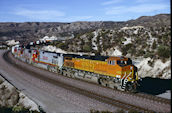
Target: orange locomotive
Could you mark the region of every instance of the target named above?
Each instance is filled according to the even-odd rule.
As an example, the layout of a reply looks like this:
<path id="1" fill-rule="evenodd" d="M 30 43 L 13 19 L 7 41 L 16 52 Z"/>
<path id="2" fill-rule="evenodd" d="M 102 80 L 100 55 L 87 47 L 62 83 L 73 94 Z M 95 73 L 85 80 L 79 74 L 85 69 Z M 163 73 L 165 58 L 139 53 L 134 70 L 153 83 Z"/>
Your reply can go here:
<path id="1" fill-rule="evenodd" d="M 42 67 L 54 72 L 59 72 L 66 76 L 82 79 L 98 83 L 102 85 L 127 91 L 134 92 L 136 91 L 138 85 L 137 83 L 138 79 L 137 68 L 132 64 L 132 60 L 130 58 L 122 57 L 118 57 L 98 56 L 89 56 L 83 55 L 85 56 L 70 54 L 56 53 L 44 51 L 36 49 L 24 49 L 20 47 L 14 47 L 13 50 L 13 54 L 18 58 L 31 64 L 37 65 L 38 67 Z"/>
<path id="2" fill-rule="evenodd" d="M 100 84 L 104 84 L 106 86 L 116 87 L 119 89 L 129 91 L 135 91 L 137 86 L 138 77 L 137 72 L 137 68 L 133 65 L 131 60 L 130 58 L 120 57 L 107 57 L 102 60 L 91 58 L 83 58 L 71 57 L 68 56 L 64 57 L 64 63 L 63 67 L 66 67 L 66 69 L 78 70 L 78 71 L 81 70 L 85 73 L 90 73 L 94 76 L 98 77 L 98 81 Z"/>

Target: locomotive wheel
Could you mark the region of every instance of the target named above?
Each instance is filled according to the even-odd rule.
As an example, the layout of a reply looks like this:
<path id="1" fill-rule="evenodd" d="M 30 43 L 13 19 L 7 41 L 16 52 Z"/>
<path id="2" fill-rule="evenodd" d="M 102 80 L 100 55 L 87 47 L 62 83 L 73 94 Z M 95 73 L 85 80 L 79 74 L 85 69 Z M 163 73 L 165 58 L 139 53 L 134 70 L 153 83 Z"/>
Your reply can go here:
<path id="1" fill-rule="evenodd" d="M 103 86 L 107 86 L 107 83 L 105 78 L 101 78 L 103 79 L 100 79 L 101 85 Z"/>
<path id="2" fill-rule="evenodd" d="M 71 73 L 71 77 L 74 78 L 75 78 L 75 74 L 74 76 L 75 72 L 73 70 Z"/>
<path id="3" fill-rule="evenodd" d="M 134 88 L 133 84 L 130 82 L 129 81 L 126 85 L 126 86 L 125 90 L 129 92 L 134 92 L 135 89 Z"/>
<path id="4" fill-rule="evenodd" d="M 98 78 L 98 84 L 102 85 L 101 84 L 101 78 Z"/>
<path id="5" fill-rule="evenodd" d="M 105 84 L 107 88 L 108 86 L 109 88 L 109 84 Z"/>
<path id="6" fill-rule="evenodd" d="M 50 70 L 50 66 L 48 64 L 47 69 L 49 72 Z"/>

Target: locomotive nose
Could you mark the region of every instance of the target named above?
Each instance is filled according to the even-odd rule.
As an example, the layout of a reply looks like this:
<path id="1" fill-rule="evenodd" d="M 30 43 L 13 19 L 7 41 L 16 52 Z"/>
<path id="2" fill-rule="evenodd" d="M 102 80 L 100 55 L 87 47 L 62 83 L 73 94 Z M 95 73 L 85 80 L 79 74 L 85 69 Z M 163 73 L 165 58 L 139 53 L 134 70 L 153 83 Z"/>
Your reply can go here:
<path id="1" fill-rule="evenodd" d="M 135 66 L 133 66 L 134 70 L 133 68 L 134 72 L 133 73 L 133 78 L 136 79 L 137 79 L 137 75 L 138 77 L 137 72 L 137 67 Z"/>

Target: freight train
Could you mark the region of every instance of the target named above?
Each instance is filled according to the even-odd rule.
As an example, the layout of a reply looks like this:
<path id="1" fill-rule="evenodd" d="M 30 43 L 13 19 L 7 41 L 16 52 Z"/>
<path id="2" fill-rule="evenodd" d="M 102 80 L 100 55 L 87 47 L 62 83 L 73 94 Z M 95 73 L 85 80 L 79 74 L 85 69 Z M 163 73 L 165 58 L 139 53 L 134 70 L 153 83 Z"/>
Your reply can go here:
<path id="1" fill-rule="evenodd" d="M 139 80 L 137 72 L 137 67 L 132 64 L 132 60 L 129 58 L 123 57 L 103 56 L 96 56 L 82 55 L 70 54 L 58 53 L 40 50 L 38 49 L 28 49 L 17 46 L 13 46 L 15 47 L 12 47 L 12 54 L 17 58 L 25 62 L 33 65 L 39 67 L 46 69 L 50 71 L 62 74 L 62 75 L 74 78 L 77 78 L 89 81 L 95 82 L 104 86 L 105 86 L 125 91 L 134 92 L 136 92 L 136 90 L 138 86 L 138 80 Z"/>

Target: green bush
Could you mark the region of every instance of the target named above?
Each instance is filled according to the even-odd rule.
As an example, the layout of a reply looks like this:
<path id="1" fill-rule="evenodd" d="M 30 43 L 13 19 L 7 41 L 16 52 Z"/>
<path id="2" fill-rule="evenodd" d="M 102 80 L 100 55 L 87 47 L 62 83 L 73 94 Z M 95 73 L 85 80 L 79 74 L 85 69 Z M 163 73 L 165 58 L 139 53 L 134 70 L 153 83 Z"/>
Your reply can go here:
<path id="1" fill-rule="evenodd" d="M 68 48 L 68 44 L 66 43 L 59 43 L 56 47 L 66 50 Z"/>
<path id="2" fill-rule="evenodd" d="M 136 49 L 134 48 L 130 48 L 128 51 L 128 53 L 132 54 L 130 55 L 135 55 L 136 53 Z"/>
<path id="3" fill-rule="evenodd" d="M 125 41 L 127 40 L 124 38 L 120 38 L 122 42 Z"/>
<path id="4" fill-rule="evenodd" d="M 86 43 L 83 47 L 83 51 L 86 52 L 90 52 L 92 50 L 91 46 L 90 46 L 87 44 Z"/>
<path id="5" fill-rule="evenodd" d="M 144 50 L 140 50 L 139 52 L 138 50 L 138 56 L 142 56 L 146 53 L 145 52 Z"/>
<path id="6" fill-rule="evenodd" d="M 122 50 L 122 53 L 124 56 L 127 55 L 127 51 L 125 47 L 124 47 L 120 50 Z"/>
<path id="7" fill-rule="evenodd" d="M 123 55 L 126 55 L 128 53 L 132 53 L 136 51 L 134 50 L 133 49 L 133 44 L 129 43 L 131 44 L 128 44 L 124 46 L 121 48 Z"/>
<path id="8" fill-rule="evenodd" d="M 100 55 L 100 51 L 94 51 L 95 55 L 96 56 Z"/>
<path id="9" fill-rule="evenodd" d="M 1 80 L 0 78 L 0 84 L 4 83 L 3 82 L 2 78 Z"/>
<path id="10" fill-rule="evenodd" d="M 164 58 L 169 58 L 171 54 L 170 53 L 170 47 L 165 46 L 161 45 L 158 47 L 158 49 L 157 53 L 159 57 Z"/>
<path id="11" fill-rule="evenodd" d="M 156 41 L 154 40 L 153 44 L 152 45 L 152 49 L 156 49 L 157 45 Z"/>
<path id="12" fill-rule="evenodd" d="M 144 54 L 144 58 L 148 58 L 148 57 L 152 58 L 156 55 L 155 54 L 151 52 L 147 52 Z"/>
<path id="13" fill-rule="evenodd" d="M 87 33 L 87 36 L 90 38 L 88 39 L 92 39 L 94 37 L 94 33 L 90 32 L 91 33 Z"/>

